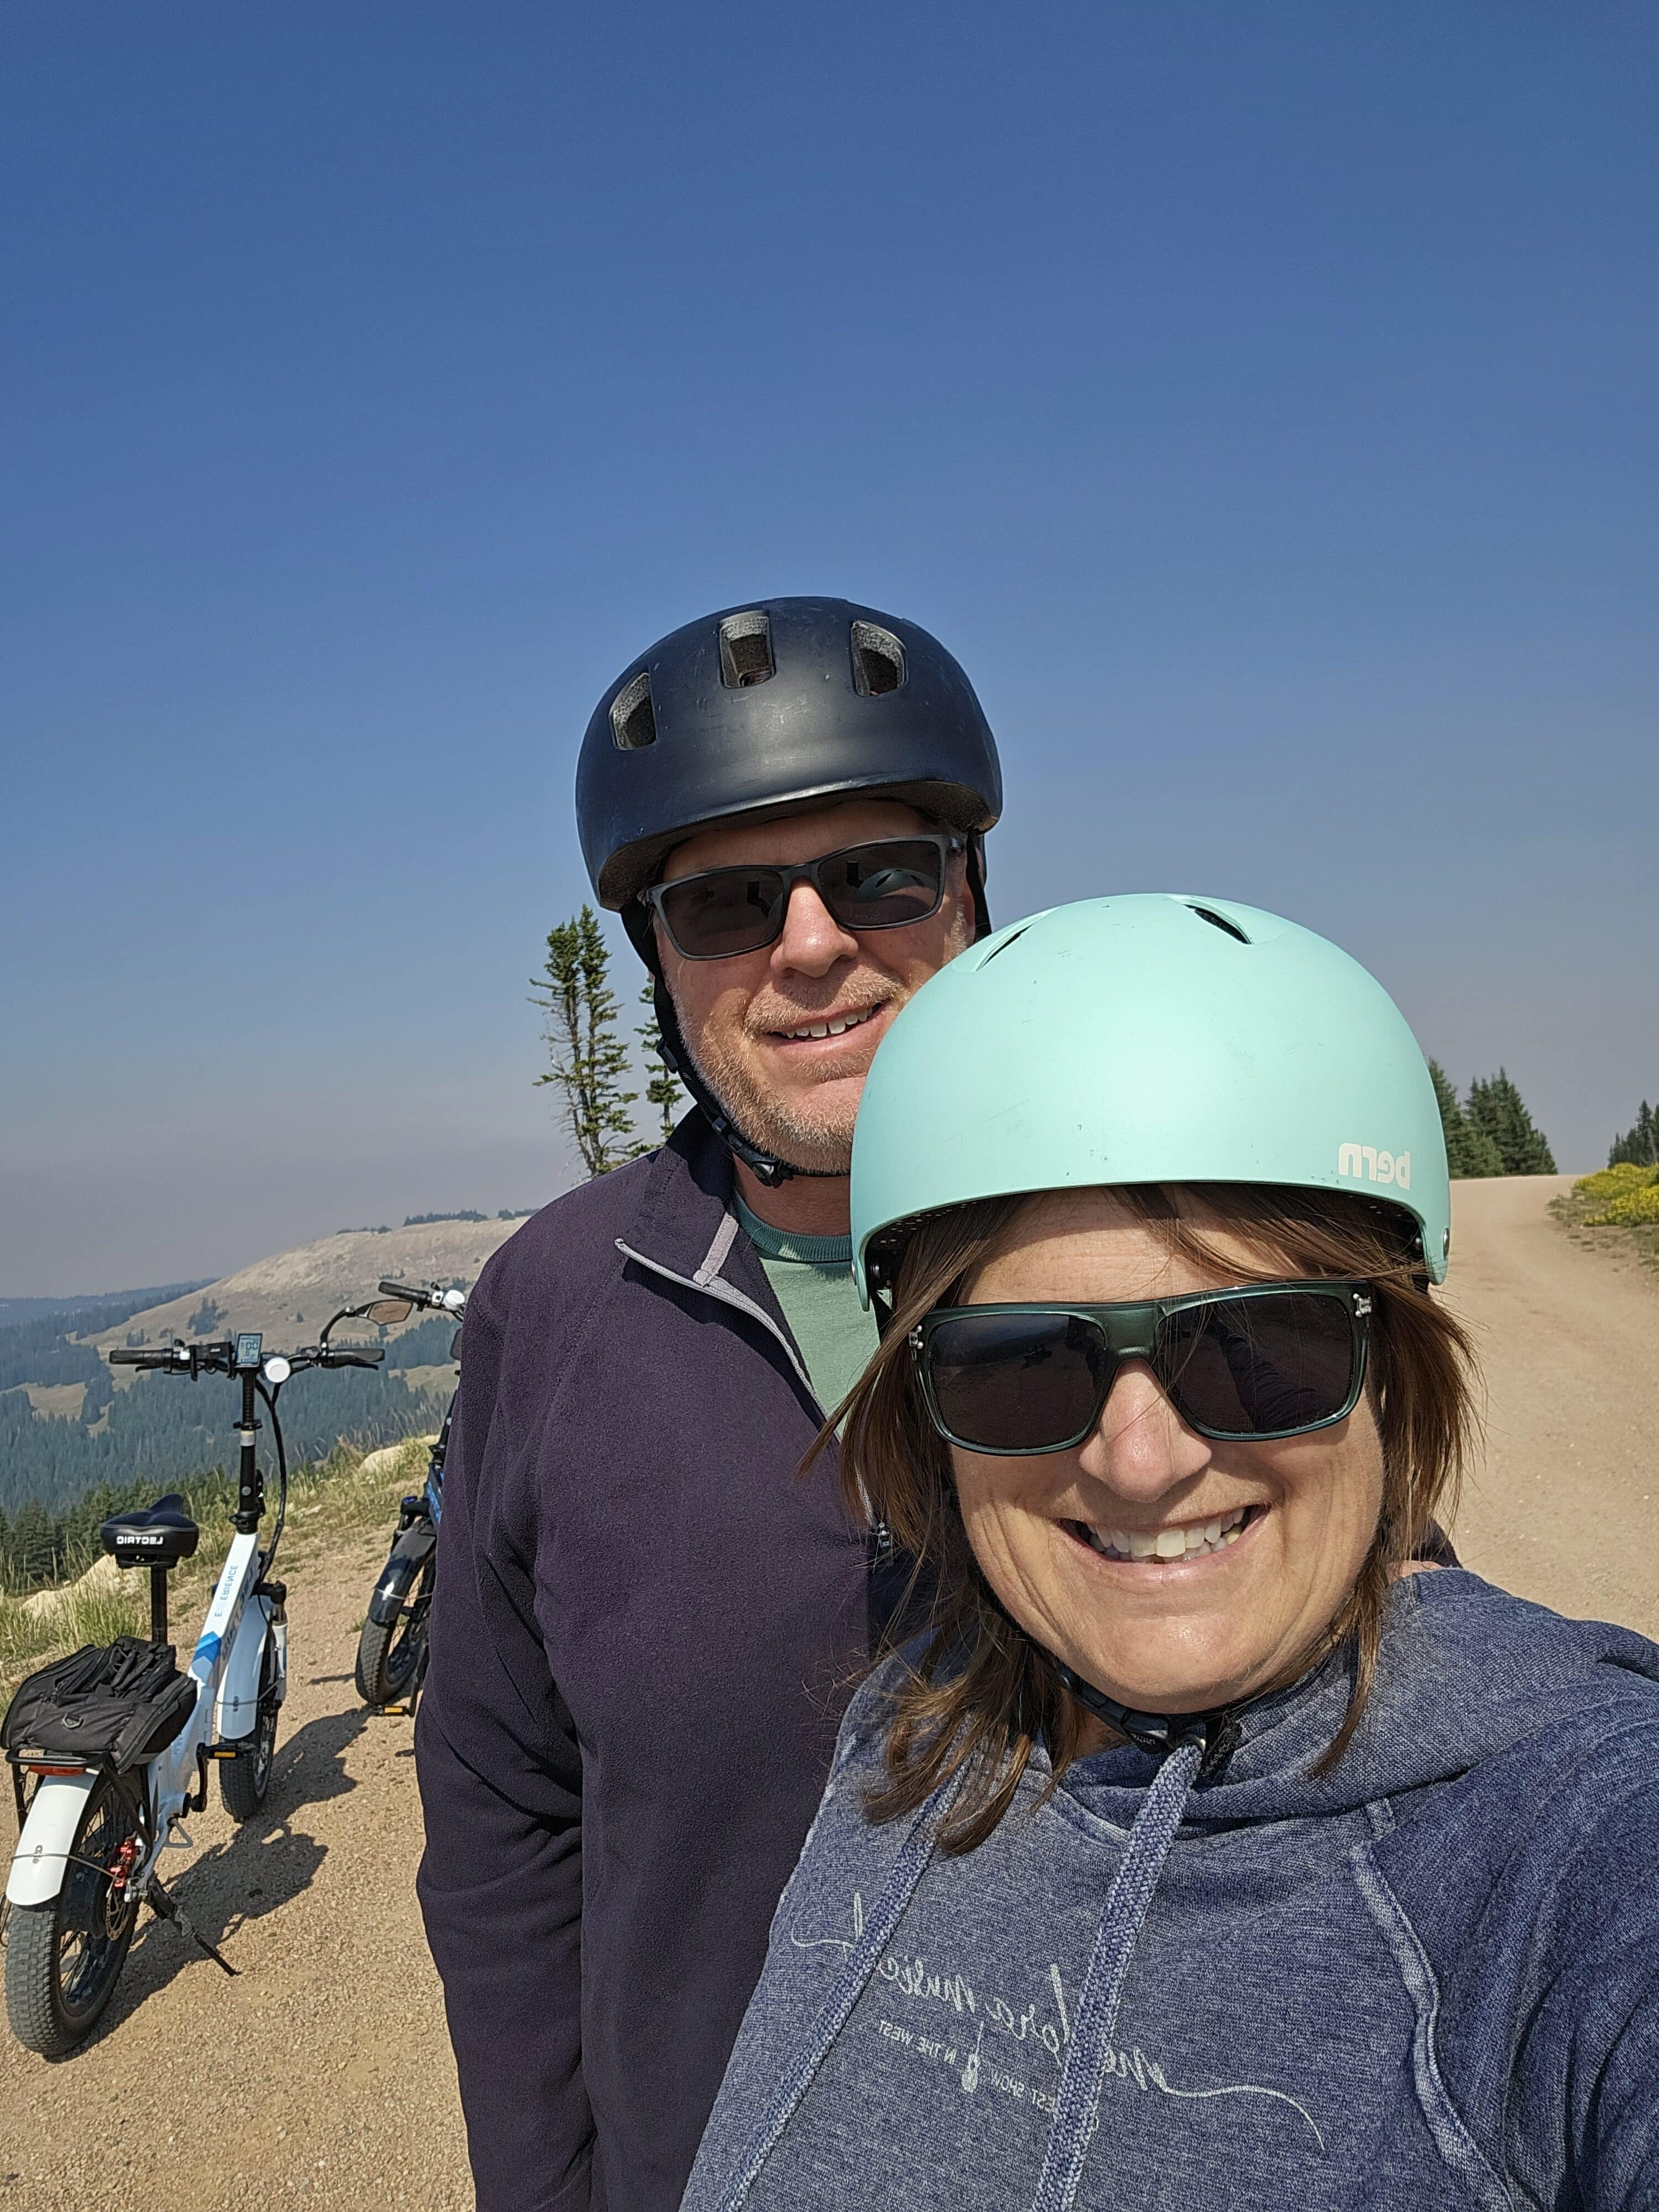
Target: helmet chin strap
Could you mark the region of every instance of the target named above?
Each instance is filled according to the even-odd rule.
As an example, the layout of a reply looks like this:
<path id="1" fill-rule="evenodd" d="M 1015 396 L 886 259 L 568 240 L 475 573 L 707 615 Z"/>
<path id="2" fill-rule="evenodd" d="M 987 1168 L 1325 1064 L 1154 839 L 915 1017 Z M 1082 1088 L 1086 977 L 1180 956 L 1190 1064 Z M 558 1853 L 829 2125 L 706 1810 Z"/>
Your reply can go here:
<path id="1" fill-rule="evenodd" d="M 653 1003 L 661 1043 L 661 1055 L 735 1159 L 748 1168 L 765 1188 L 775 1188 L 791 1178 L 839 1179 L 836 1171 L 799 1168 L 761 1149 L 743 1134 L 703 1079 L 683 1040 L 671 993 L 653 962 Z"/>
<path id="2" fill-rule="evenodd" d="M 1189 1714 L 1159 1715 L 1128 1708 L 1105 1694 L 1048 1654 L 1054 1674 L 1070 1695 L 1146 1754 L 1161 1759 L 1185 1743 L 1195 1742 L 1201 1746 L 1203 1754 L 1199 1771 L 1202 1776 L 1222 1764 L 1237 1744 L 1239 1731 L 1234 1708 Z"/>

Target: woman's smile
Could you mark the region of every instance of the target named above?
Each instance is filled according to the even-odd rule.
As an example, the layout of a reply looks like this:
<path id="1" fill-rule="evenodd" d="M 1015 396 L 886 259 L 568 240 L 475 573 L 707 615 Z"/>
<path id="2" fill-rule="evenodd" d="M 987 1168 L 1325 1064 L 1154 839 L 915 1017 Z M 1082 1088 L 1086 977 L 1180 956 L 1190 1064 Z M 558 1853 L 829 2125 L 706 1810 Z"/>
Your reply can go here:
<path id="1" fill-rule="evenodd" d="M 1231 1555 L 1237 1547 L 1249 1537 L 1269 1508 L 1258 1504 L 1224 1509 L 1205 1517 L 1189 1517 L 1153 1528 L 1129 1528 L 1069 1519 L 1060 1523 L 1066 1534 L 1097 1561 L 1133 1570 L 1138 1582 L 1151 1575 L 1163 1578 L 1191 1570 L 1210 1569 Z"/>

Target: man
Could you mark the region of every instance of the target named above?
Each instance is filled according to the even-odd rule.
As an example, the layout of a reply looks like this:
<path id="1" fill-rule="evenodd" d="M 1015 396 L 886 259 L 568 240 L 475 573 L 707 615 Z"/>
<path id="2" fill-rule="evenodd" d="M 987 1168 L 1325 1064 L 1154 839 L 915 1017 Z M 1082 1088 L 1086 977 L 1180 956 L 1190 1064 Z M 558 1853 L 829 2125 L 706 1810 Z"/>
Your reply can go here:
<path id="1" fill-rule="evenodd" d="M 674 2212 L 763 1956 L 771 1916 L 817 1803 L 845 1698 L 884 1631 L 900 1583 L 882 1533 L 848 1522 L 830 1451 L 799 1473 L 817 1431 L 874 1347 L 848 1271 L 849 1142 L 863 1079 L 882 1034 L 926 978 L 987 930 L 981 837 L 1001 810 L 996 748 L 967 678 L 927 631 L 842 600 L 779 599 L 692 623 L 655 645 L 605 693 L 584 738 L 576 789 L 583 850 L 599 901 L 618 911 L 655 980 L 659 1019 L 695 1106 L 661 1151 L 568 1194 L 528 1222 L 489 1261 L 469 1301 L 461 1397 L 449 1455 L 430 1677 L 416 1735 L 428 1836 L 419 1893 L 446 1993 L 481 2212 Z"/>

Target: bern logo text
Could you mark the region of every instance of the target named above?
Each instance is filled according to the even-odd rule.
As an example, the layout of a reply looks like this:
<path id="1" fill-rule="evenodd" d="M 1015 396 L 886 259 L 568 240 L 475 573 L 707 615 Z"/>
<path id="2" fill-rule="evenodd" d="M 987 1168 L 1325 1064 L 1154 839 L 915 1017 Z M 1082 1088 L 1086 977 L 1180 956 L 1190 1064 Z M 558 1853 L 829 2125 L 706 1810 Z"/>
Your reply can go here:
<path id="1" fill-rule="evenodd" d="M 1397 1155 L 1368 1146 L 1345 1144 L 1339 1147 L 1338 1175 L 1382 1184 L 1392 1184 L 1405 1191 L 1411 1188 L 1411 1161 L 1409 1153 L 1403 1152 Z"/>

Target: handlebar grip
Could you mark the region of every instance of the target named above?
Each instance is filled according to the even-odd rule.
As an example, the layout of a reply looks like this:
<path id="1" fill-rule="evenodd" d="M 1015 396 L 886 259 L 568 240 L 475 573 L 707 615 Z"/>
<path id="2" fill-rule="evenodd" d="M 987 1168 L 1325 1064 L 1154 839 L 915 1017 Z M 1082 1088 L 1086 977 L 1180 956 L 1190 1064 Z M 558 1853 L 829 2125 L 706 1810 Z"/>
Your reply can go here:
<path id="1" fill-rule="evenodd" d="M 348 1347 L 329 1347 L 321 1356 L 318 1364 L 324 1366 L 338 1366 L 351 1365 L 370 1368 L 378 1367 L 385 1358 L 385 1347 L 351 1346 Z"/>
<path id="2" fill-rule="evenodd" d="M 106 1356 L 110 1364 L 155 1368 L 169 1367 L 175 1363 L 171 1347 L 117 1347 L 110 1350 Z"/>
<path id="3" fill-rule="evenodd" d="M 378 1285 L 381 1296 L 391 1297 L 406 1297 L 421 1305 L 431 1304 L 431 1294 L 428 1289 L 407 1284 L 391 1279 L 382 1279 Z"/>

